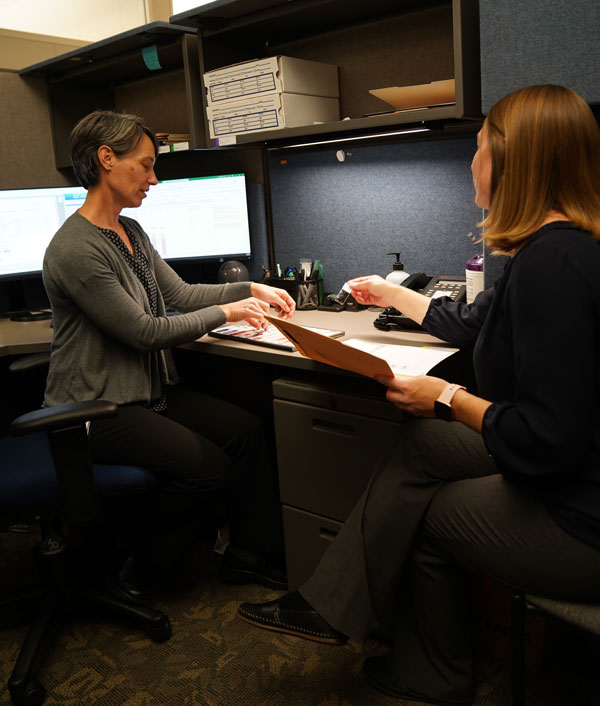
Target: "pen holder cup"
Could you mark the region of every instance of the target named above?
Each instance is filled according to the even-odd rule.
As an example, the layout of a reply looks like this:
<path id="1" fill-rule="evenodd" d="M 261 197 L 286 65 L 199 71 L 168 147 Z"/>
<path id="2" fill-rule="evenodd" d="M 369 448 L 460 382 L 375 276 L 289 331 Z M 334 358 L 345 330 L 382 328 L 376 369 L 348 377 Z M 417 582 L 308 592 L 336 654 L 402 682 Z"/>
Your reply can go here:
<path id="1" fill-rule="evenodd" d="M 288 292 L 295 302 L 297 310 L 309 310 L 316 309 L 321 302 L 322 298 L 322 280 L 312 281 L 306 281 L 289 278 L 270 277 L 263 282 L 270 286 L 281 288 Z"/>

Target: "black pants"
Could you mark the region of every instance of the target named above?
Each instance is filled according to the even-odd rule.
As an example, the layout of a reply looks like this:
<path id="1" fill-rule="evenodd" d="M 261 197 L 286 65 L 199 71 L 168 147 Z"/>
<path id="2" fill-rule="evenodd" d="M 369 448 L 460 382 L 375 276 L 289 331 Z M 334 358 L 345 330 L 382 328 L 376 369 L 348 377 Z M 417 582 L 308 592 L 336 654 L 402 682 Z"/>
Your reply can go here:
<path id="1" fill-rule="evenodd" d="M 305 598 L 334 627 L 350 636 L 363 638 L 392 616 L 393 650 L 388 660 L 397 680 L 434 698 L 452 701 L 469 699 L 473 690 L 472 673 L 469 578 L 474 571 L 525 592 L 579 601 L 596 601 L 600 591 L 600 550 L 570 536 L 559 527 L 536 498 L 504 480 L 487 453 L 481 437 L 460 424 L 429 420 L 417 420 L 405 425 L 397 449 L 372 478 L 370 485 L 321 561 L 314 575 L 299 589 Z"/>
<path id="2" fill-rule="evenodd" d="M 134 513 L 132 504 L 131 521 L 128 533 L 131 542 L 144 550 L 154 562 L 172 563 L 183 553 L 186 542 L 194 542 L 196 532 L 205 525 L 218 525 L 228 521 L 231 546 L 257 553 L 283 552 L 281 510 L 276 475 L 269 460 L 261 421 L 241 408 L 191 389 L 176 386 L 167 388 L 167 411 L 160 414 L 137 405 L 121 407 L 116 417 L 93 422 L 90 429 L 90 442 L 94 462 L 136 465 L 151 470 L 159 478 L 159 487 L 151 498 L 141 498 Z"/>

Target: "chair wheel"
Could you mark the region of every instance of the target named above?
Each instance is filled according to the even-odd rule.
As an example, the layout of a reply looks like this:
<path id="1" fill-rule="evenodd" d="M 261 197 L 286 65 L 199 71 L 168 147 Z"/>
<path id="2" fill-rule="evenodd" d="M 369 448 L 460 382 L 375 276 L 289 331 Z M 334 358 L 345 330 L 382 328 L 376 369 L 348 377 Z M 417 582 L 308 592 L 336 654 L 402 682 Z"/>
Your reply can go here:
<path id="1" fill-rule="evenodd" d="M 154 642 L 161 643 L 166 641 L 172 636 L 172 630 L 169 618 L 166 614 L 163 614 L 162 619 L 156 624 L 149 628 L 149 636 Z"/>
<path id="2" fill-rule="evenodd" d="M 35 679 L 31 679 L 24 688 L 15 693 L 11 691 L 11 699 L 14 705 L 15 706 L 42 706 L 46 696 L 46 691 L 42 684 Z"/>

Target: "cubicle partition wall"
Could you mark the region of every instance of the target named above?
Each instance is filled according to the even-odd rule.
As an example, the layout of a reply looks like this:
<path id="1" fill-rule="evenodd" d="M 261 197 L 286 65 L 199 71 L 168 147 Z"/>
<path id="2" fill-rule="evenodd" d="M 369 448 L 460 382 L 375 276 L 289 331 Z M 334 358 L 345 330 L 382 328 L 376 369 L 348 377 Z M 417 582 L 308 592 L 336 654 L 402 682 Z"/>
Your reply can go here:
<path id="1" fill-rule="evenodd" d="M 281 267 L 298 263 L 301 258 L 321 258 L 323 266 L 325 292 L 337 291 L 347 278 L 372 273 L 384 275 L 391 271 L 394 258 L 387 253 L 399 251 L 407 272 L 425 271 L 429 274 L 463 274 L 467 259 L 481 250 L 482 244 L 474 244 L 469 234 L 475 235 L 483 212 L 475 206 L 470 164 L 476 147 L 475 137 L 463 137 L 458 139 L 428 140 L 390 144 L 341 144 L 304 150 L 296 149 L 273 151 L 269 154 L 275 257 Z"/>
<path id="2" fill-rule="evenodd" d="M 525 3 L 520 0 L 480 0 L 482 110 L 485 114 L 494 103 L 509 92 L 528 85 L 550 83 L 565 85 L 576 91 L 589 103 L 597 106 L 600 102 L 600 46 L 598 39 L 600 24 L 600 4 L 592 0 L 530 0 Z"/>

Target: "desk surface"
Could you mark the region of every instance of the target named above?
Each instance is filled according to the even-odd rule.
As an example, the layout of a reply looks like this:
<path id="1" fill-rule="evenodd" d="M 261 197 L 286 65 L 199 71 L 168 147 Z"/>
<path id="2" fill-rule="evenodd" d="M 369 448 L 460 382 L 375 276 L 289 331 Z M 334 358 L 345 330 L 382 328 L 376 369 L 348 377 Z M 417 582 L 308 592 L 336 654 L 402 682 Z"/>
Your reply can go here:
<path id="1" fill-rule="evenodd" d="M 309 326 L 345 330 L 345 335 L 340 339 L 360 338 L 379 343 L 440 343 L 439 339 L 424 333 L 403 331 L 381 331 L 372 326 L 378 312 L 371 310 L 365 310 L 358 312 L 340 312 L 302 311 L 296 312 L 292 320 L 295 324 Z M 305 370 L 324 370 L 329 368 L 298 353 L 268 348 L 234 341 L 219 339 L 207 335 L 180 347 L 225 357 L 249 360 Z M 7 319 L 0 319 L 0 356 L 30 354 L 49 350 L 52 333 L 50 321 L 14 322 Z"/>
<path id="2" fill-rule="evenodd" d="M 21 355 L 44 352 L 49 350 L 52 336 L 52 329 L 50 325 L 50 320 L 46 320 L 27 322 L 15 322 L 3 317 L 0 321 L 0 357 L 11 355 Z"/>
<path id="3" fill-rule="evenodd" d="M 372 323 L 378 315 L 378 311 L 365 310 L 358 312 L 297 311 L 291 320 L 294 324 L 340 330 L 346 334 L 338 340 L 357 338 L 379 343 L 443 343 L 439 340 L 425 333 L 402 331 L 382 331 L 375 328 Z M 254 361 L 298 369 L 320 371 L 331 370 L 331 367 L 305 357 L 296 351 L 292 352 L 228 340 L 219 339 L 206 335 L 199 339 L 183 345 L 182 348 L 215 354 L 221 356 Z"/>

